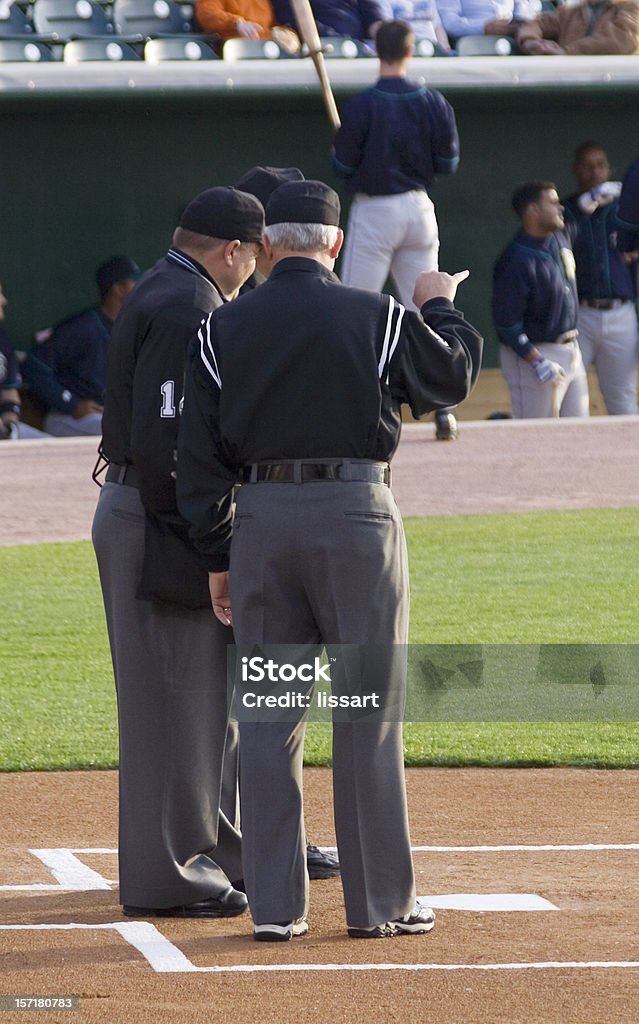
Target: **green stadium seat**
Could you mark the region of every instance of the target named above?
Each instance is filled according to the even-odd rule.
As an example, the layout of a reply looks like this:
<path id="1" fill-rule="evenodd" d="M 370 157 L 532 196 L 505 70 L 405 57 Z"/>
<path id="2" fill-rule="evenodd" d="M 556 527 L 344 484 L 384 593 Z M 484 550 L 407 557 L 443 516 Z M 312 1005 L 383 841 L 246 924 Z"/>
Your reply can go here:
<path id="1" fill-rule="evenodd" d="M 486 35 L 471 35 L 457 38 L 456 46 L 457 56 L 508 56 L 516 52 L 515 44 L 513 40 L 507 37 Z"/>
<path id="2" fill-rule="evenodd" d="M 249 60 L 271 60 L 295 58 L 298 56 L 289 53 L 278 45 L 274 40 L 252 40 L 241 38 L 235 38 L 226 41 L 223 47 L 222 56 L 226 61 Z"/>
<path id="3" fill-rule="evenodd" d="M 19 62 L 35 63 L 53 61 L 55 57 L 51 49 L 45 44 L 35 39 L 23 38 L 0 38 L 0 63 Z"/>
<path id="4" fill-rule="evenodd" d="M 220 59 L 209 43 L 202 39 L 194 36 L 186 37 L 176 37 L 158 38 L 150 40 L 144 46 L 144 57 L 146 62 L 154 64 L 169 61 L 180 60 L 184 61 L 215 60 Z"/>
<path id="5" fill-rule="evenodd" d="M 146 39 L 166 35 L 178 35 L 192 32 L 192 21 L 183 11 L 182 5 L 171 0 L 113 0 L 113 16 L 116 32 L 121 35 L 134 36 L 140 39 Z"/>
<path id="6" fill-rule="evenodd" d="M 32 35 L 34 31 L 34 27 L 27 13 L 15 3 L 4 3 L 0 1 L 0 38 L 8 36 L 13 36 Z"/>
<path id="7" fill-rule="evenodd" d="M 106 61 L 113 62 L 137 60 L 141 60 L 141 58 L 132 46 L 123 40 L 112 37 L 101 37 L 74 40 L 65 44 L 63 52 L 63 61 L 67 64 L 74 64 L 92 61 Z"/>
<path id="8" fill-rule="evenodd" d="M 105 36 L 113 32 L 113 26 L 104 8 L 93 0 L 35 0 L 33 8 L 33 20 L 36 32 L 41 35 L 48 35 L 58 41 L 67 41 L 71 39 L 92 36 Z"/>

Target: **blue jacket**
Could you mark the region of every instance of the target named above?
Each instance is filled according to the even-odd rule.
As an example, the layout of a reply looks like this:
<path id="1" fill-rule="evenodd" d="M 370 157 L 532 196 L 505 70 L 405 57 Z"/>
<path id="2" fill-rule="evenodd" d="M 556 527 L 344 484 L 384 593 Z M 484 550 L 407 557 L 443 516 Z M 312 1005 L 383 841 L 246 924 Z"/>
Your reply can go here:
<path id="1" fill-rule="evenodd" d="M 618 208 L 618 248 L 623 251 L 629 251 L 639 248 L 639 157 L 637 157 L 628 169 L 623 180 L 623 185 Z"/>
<path id="2" fill-rule="evenodd" d="M 577 287 L 580 300 L 615 298 L 633 301 L 635 294 L 633 275 L 617 248 L 617 235 L 618 223 L 617 216 L 618 202 L 614 201 L 597 209 L 593 214 L 584 213 L 577 204 L 578 194 L 564 199 L 565 218 L 567 227 L 570 233 L 576 264 Z"/>
<path id="3" fill-rule="evenodd" d="M 371 25 L 389 16 L 385 4 L 371 0 L 310 0 L 320 36 L 348 36 L 358 39 L 367 39 L 370 34 L 369 30 Z M 297 26 L 289 0 L 274 0 L 275 24 Z"/>
<path id="4" fill-rule="evenodd" d="M 333 161 L 336 172 L 346 180 L 348 191 L 365 193 L 369 195 L 387 195 L 428 188 L 438 174 L 454 174 L 459 162 L 459 143 L 454 112 L 447 100 L 438 92 L 403 77 L 379 78 L 375 86 L 352 97 L 342 110 L 342 124 L 335 137 Z"/>
<path id="5" fill-rule="evenodd" d="M 47 384 L 47 390 L 39 395 L 45 403 L 61 411 L 71 413 L 81 400 L 89 399 L 102 405 L 106 379 L 106 368 L 112 321 L 97 307 L 79 313 L 58 324 L 47 339 L 32 351 L 36 359 L 50 368 L 54 381 L 61 387 L 60 401 L 52 401 L 51 378 L 48 382 L 39 374 L 29 380 L 29 375 L 35 368 L 29 365 L 25 369 L 25 376 L 35 393 L 39 392 L 41 383 Z"/>
<path id="6" fill-rule="evenodd" d="M 493 314 L 499 341 L 513 348 L 518 355 L 526 357 L 535 345 L 546 342 L 554 342 L 562 333 L 577 328 L 577 296 L 573 254 L 568 236 L 563 232 L 557 232 L 544 239 L 533 238 L 520 230 L 494 265 Z"/>

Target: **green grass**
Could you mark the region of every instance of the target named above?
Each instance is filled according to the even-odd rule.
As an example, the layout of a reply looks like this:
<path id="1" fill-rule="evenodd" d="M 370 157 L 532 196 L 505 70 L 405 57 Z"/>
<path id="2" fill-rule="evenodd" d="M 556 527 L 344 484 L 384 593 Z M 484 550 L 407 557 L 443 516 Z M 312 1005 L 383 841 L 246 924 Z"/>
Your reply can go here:
<path id="1" fill-rule="evenodd" d="M 416 643 L 590 643 L 636 643 L 639 583 L 639 511 L 626 509 L 413 519 L 406 522 L 411 564 L 411 642 Z M 0 714 L 0 770 L 69 769 L 117 765 L 116 709 L 109 653 L 96 569 L 89 542 L 0 548 L 0 663 L 2 671 Z M 407 764 L 435 764 L 639 766 L 639 726 L 635 723 L 438 723 L 406 725 Z M 325 764 L 330 760 L 330 729 L 315 723 L 308 730 L 306 753 L 308 763 Z"/>

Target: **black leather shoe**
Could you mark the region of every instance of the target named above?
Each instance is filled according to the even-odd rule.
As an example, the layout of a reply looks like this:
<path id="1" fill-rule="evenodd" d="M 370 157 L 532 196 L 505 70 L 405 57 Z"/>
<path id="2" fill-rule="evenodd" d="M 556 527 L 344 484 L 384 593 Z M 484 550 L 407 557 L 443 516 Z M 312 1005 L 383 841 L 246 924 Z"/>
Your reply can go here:
<path id="1" fill-rule="evenodd" d="M 456 418 L 453 413 L 448 410 L 438 410 L 435 415 L 436 439 L 442 441 L 448 441 L 457 439 L 458 435 L 458 430 Z"/>
<path id="2" fill-rule="evenodd" d="M 334 854 L 323 852 L 318 847 L 311 845 L 307 845 L 306 851 L 307 855 L 307 867 L 310 880 L 323 880 L 341 875 L 338 857 Z"/>
<path id="3" fill-rule="evenodd" d="M 191 904 L 166 908 L 146 908 L 128 905 L 123 906 L 123 914 L 130 917 L 213 918 L 228 918 L 238 916 L 248 909 L 248 901 L 244 894 L 230 887 L 218 896 L 205 899 Z"/>

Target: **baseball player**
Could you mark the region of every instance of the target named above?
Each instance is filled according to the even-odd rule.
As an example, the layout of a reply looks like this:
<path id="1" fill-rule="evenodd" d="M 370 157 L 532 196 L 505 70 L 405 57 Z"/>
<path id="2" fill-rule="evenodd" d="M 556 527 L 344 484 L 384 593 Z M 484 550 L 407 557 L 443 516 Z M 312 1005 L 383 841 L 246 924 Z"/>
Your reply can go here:
<path id="1" fill-rule="evenodd" d="M 554 183 L 547 181 L 531 181 L 519 187 L 512 196 L 512 206 L 521 222 L 521 229 L 501 255 L 494 269 L 493 314 L 500 345 L 501 368 L 509 388 L 514 418 L 588 415 L 588 392 L 586 375 L 577 339 L 577 296 L 573 253 L 564 226 L 563 210 Z"/>
<path id="2" fill-rule="evenodd" d="M 618 214 L 618 246 L 622 252 L 630 252 L 639 250 L 639 157 L 637 157 L 629 167 L 624 177 L 619 201 Z"/>
<path id="3" fill-rule="evenodd" d="M 264 246 L 274 267 L 266 283 L 204 321 L 188 365 L 179 441 L 177 481 L 179 507 L 209 565 L 212 604 L 221 623 L 233 622 L 238 646 L 317 643 L 358 645 L 364 659 L 373 644 L 385 702 L 392 690 L 401 703 L 405 687 L 403 661 L 396 652 L 406 641 L 408 597 L 405 550 L 401 521 L 391 493 L 388 462 L 400 438 L 400 402 L 408 402 L 416 415 L 463 400 L 480 370 L 482 339 L 451 305 L 461 275 L 425 274 L 418 279 L 414 298 L 422 313 L 408 311 L 390 296 L 343 286 L 332 271 L 342 243 L 338 194 L 319 181 L 293 181 L 279 187 L 269 198 Z M 333 733 L 335 820 L 349 935 L 362 939 L 428 932 L 434 925 L 433 911 L 416 904 L 406 805 L 401 723 L 375 718 L 335 723 Z M 268 724 L 240 722 L 244 877 L 257 941 L 284 941 L 306 933 L 307 882 L 302 804 L 303 710 L 287 721 Z M 232 500 L 237 479 L 245 481 L 239 490 L 232 544 Z"/>
<path id="4" fill-rule="evenodd" d="M 632 266 L 617 248 L 617 211 L 621 182 L 610 181 L 610 166 L 605 149 L 595 142 L 585 142 L 578 147 L 574 155 L 573 170 L 580 191 L 564 200 L 566 225 L 570 232 L 575 257 L 579 303 L 578 319 L 579 345 L 586 370 L 594 364 L 608 414 L 637 414 L 637 354 L 638 332 L 636 309 L 636 265 Z"/>
<path id="5" fill-rule="evenodd" d="M 117 689 L 120 750 L 119 857 L 121 901 L 127 916 L 232 917 L 247 909 L 246 896 L 231 884 L 242 879 L 240 835 L 220 811 L 221 776 L 228 717 L 225 649 L 232 635 L 211 613 L 206 571 L 186 538 L 186 525 L 177 513 L 174 476 L 178 416 L 187 346 L 202 318 L 234 296 L 254 269 L 263 229 L 263 207 L 254 197 L 231 188 L 212 188 L 196 197 L 185 209 L 167 254 L 145 275 L 128 298 L 114 326 L 110 349 L 103 421 L 102 451 L 109 463 L 93 523 L 93 539 L 99 567 Z"/>
<path id="6" fill-rule="evenodd" d="M 438 268 L 439 235 L 434 206 L 428 192 L 438 175 L 455 173 L 459 162 L 459 144 L 454 110 L 441 94 L 407 78 L 408 69 L 414 50 L 414 34 L 409 24 L 400 20 L 384 22 L 375 36 L 381 74 L 375 86 L 351 98 L 341 113 L 342 123 L 334 139 L 334 167 L 353 195 L 341 272 L 343 283 L 379 292 L 390 274 L 404 307 L 414 309 L 413 296 L 414 283 L 420 272 Z M 436 436 L 441 441 L 457 437 L 457 422 L 450 408 L 436 413 Z"/>
<path id="7" fill-rule="evenodd" d="M 0 440 L 34 439 L 47 437 L 47 435 L 33 427 L 20 421 L 22 405 L 18 389 L 21 383 L 21 379 L 14 349 L 10 339 L 6 332 L 0 328 Z M 5 308 L 8 303 L 0 283 L 0 324 L 5 320 Z"/>

